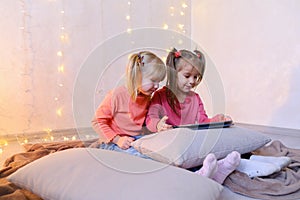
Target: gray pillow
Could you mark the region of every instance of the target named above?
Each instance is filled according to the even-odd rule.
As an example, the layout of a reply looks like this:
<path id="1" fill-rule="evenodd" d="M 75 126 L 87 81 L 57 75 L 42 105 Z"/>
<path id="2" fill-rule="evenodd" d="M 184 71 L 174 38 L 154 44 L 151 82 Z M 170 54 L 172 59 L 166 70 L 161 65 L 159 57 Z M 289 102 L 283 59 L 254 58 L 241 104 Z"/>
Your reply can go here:
<path id="1" fill-rule="evenodd" d="M 149 159 L 145 159 L 123 153 L 93 148 L 77 148 L 75 149 L 70 149 L 51 154 L 37 160 L 21 168 L 7 178 L 8 180 L 20 187 L 31 191 L 46 200 L 81 200 L 85 199 L 90 200 L 108 199 L 113 200 L 130 200 L 135 199 L 152 200 L 157 199 L 188 200 L 197 200 L 201 199 L 212 200 L 216 200 L 224 187 L 212 180 L 183 169 L 157 162 Z"/>
<path id="2" fill-rule="evenodd" d="M 202 165 L 204 159 L 208 153 L 214 153 L 218 159 L 225 157 L 226 155 L 235 150 L 242 154 L 250 152 L 259 148 L 271 141 L 271 139 L 257 131 L 252 130 L 235 126 L 229 128 L 217 129 L 194 130 L 187 128 L 177 128 L 145 136 L 133 142 L 132 145 L 135 149 L 157 161 L 185 168 L 189 168 Z"/>

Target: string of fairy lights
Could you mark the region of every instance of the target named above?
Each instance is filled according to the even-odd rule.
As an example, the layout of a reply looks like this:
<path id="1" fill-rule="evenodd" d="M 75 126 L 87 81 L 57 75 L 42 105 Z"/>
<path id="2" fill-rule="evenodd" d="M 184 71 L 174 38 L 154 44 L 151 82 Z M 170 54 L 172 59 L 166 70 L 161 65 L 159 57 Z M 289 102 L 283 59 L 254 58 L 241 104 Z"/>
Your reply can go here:
<path id="1" fill-rule="evenodd" d="M 33 49 L 33 44 L 31 31 L 31 27 L 30 25 L 32 16 L 31 11 L 31 4 L 26 0 L 20 0 L 20 10 L 22 18 L 21 23 L 19 27 L 20 32 L 22 36 L 22 42 L 20 48 L 23 52 L 23 68 L 21 71 L 21 76 L 23 91 L 24 89 L 23 95 L 27 96 L 24 101 L 24 106 L 28 112 L 26 120 L 26 127 L 23 129 L 21 134 L 17 135 L 17 139 L 19 139 L 27 141 L 25 136 L 27 132 L 31 130 L 32 123 L 32 119 L 34 115 L 35 109 L 35 103 L 34 86 L 34 77 L 35 56 L 35 52 Z"/>
<path id="2" fill-rule="evenodd" d="M 161 28 L 167 30 L 172 30 L 180 33 L 185 35 L 187 34 L 187 30 L 186 21 L 187 16 L 186 15 L 188 7 L 189 7 L 188 0 L 183 0 L 178 3 L 178 1 L 171 1 L 171 2 L 168 9 L 168 16 L 169 14 L 168 21 L 171 23 L 164 22 L 161 24 Z M 130 34 L 132 33 L 132 26 L 131 13 L 133 1 L 127 1 L 127 5 L 128 11 L 125 17 L 127 21 L 127 33 Z M 178 43 L 180 45 L 182 44 L 182 40 L 179 40 Z M 172 49 L 166 49 L 166 53 L 167 53 Z M 163 60 L 166 60 L 166 57 L 162 57 Z M 152 3 L 151 1 L 150 4 Z"/>
<path id="3" fill-rule="evenodd" d="M 66 89 L 65 88 L 64 79 L 67 67 L 66 64 L 66 46 L 69 42 L 70 38 L 69 37 L 68 30 L 66 26 L 66 21 L 65 4 L 64 0 L 57 1 L 57 3 L 60 3 L 60 8 L 56 11 L 59 16 L 59 21 L 57 41 L 59 44 L 59 48 L 56 53 L 57 59 L 58 59 L 57 66 L 56 94 L 53 98 L 56 106 L 55 111 L 56 118 L 55 125 L 63 119 L 65 115 L 64 108 L 64 102 L 63 95 Z M 43 142 L 62 141 L 76 140 L 79 138 L 74 134 L 70 135 L 66 135 L 59 131 L 54 130 L 51 128 L 44 128 L 43 132 L 47 133 L 40 139 L 42 143 Z M 57 132 L 60 133 L 61 134 L 57 134 Z"/>
<path id="4" fill-rule="evenodd" d="M 47 127 L 43 129 L 39 135 L 32 138 L 26 136 L 32 125 L 32 120 L 34 109 L 34 101 L 35 101 L 33 93 L 33 78 L 32 74 L 34 71 L 34 63 L 35 59 L 32 47 L 30 27 L 29 21 L 32 16 L 29 8 L 31 5 L 32 1 L 20 0 L 21 22 L 19 28 L 23 40 L 22 49 L 25 55 L 27 55 L 28 59 L 24 58 L 24 71 L 23 76 L 26 76 L 29 81 L 28 88 L 24 88 L 25 92 L 31 96 L 31 102 L 25 106 L 30 106 L 29 116 L 27 120 L 27 127 L 23 130 L 23 134 L 17 135 L 17 139 L 20 144 L 43 142 L 60 141 L 75 140 L 79 139 L 77 135 L 57 135 L 56 128 L 54 127 Z M 59 48 L 56 52 L 57 62 L 57 67 L 56 93 L 53 99 L 56 105 L 55 112 L 56 120 L 55 124 L 63 119 L 64 115 L 63 99 L 64 87 L 64 80 L 68 66 L 66 66 L 66 58 L 67 54 L 66 50 L 66 46 L 70 41 L 68 30 L 66 26 L 66 13 L 64 0 L 46 0 L 50 3 L 59 3 L 60 5 L 57 11 L 59 21 L 60 19 L 57 40 Z M 167 30 L 173 30 L 187 35 L 187 30 L 186 21 L 189 4 L 189 0 L 179 0 L 174 2 L 174 0 L 170 2 L 167 13 L 167 18 L 162 21 L 160 27 Z M 134 27 L 132 16 L 133 10 L 133 5 L 137 2 L 130 0 L 126 2 L 126 8 L 127 10 L 124 17 L 127 23 L 126 30 L 128 34 L 131 34 Z M 2 153 L 4 148 L 9 145 L 7 140 L 4 139 L 0 139 L 0 154 Z M 152 4 L 151 0 L 149 4 Z M 165 50 L 169 52 L 169 49 Z"/>
<path id="5" fill-rule="evenodd" d="M 174 22 L 173 21 L 172 17 L 176 17 L 181 16 L 182 19 L 181 22 L 176 24 L 174 28 L 174 26 L 169 26 L 171 25 L 166 22 L 163 22 L 161 26 L 161 28 L 166 29 L 171 29 L 179 32 L 183 34 L 187 33 L 186 32 L 185 21 L 186 9 L 188 8 L 188 4 L 186 1 L 182 1 L 179 7 L 174 3 L 172 3 L 169 7 L 168 13 L 171 18 L 170 17 L 170 21 Z M 132 31 L 132 26 L 131 19 L 132 7 L 133 1 L 127 1 L 127 5 L 128 11 L 126 14 L 125 18 L 128 22 L 127 28 L 126 32 L 130 34 Z"/>
<path id="6" fill-rule="evenodd" d="M 174 5 L 175 4 L 170 5 L 169 10 L 168 12 L 170 17 L 171 17 L 170 21 L 173 21 L 172 18 L 178 16 L 182 16 L 180 17 L 184 20 L 180 20 L 180 22 L 175 24 L 177 26 L 175 27 L 168 27 L 170 26 L 167 22 L 163 23 L 163 24 L 162 28 L 168 30 L 166 29 L 171 29 L 181 33 L 184 34 L 186 33 L 185 20 L 186 10 L 188 7 L 188 6 L 187 2 L 183 1 L 182 1 L 179 7 Z"/>

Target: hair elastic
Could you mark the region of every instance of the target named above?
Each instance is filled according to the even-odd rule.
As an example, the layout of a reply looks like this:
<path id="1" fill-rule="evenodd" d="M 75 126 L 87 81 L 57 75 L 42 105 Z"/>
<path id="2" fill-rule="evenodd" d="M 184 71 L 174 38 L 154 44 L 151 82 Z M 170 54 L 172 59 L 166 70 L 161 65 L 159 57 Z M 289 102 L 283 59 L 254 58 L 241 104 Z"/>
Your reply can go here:
<path id="1" fill-rule="evenodd" d="M 201 58 L 201 53 L 196 51 L 194 51 L 194 52 L 199 59 Z"/>
<path id="2" fill-rule="evenodd" d="M 144 65 L 143 60 L 144 56 L 141 56 L 140 52 L 137 56 L 138 57 L 137 61 L 138 65 Z"/>
<path id="3" fill-rule="evenodd" d="M 177 58 L 181 56 L 181 52 L 180 51 L 176 51 L 175 53 L 174 51 L 175 58 Z"/>

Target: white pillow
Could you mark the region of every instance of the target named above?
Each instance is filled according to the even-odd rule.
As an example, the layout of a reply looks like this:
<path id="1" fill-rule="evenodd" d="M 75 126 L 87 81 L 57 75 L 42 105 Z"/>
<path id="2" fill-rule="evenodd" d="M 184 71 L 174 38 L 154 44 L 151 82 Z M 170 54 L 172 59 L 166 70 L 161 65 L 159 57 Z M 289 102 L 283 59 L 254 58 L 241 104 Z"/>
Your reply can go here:
<path id="1" fill-rule="evenodd" d="M 35 161 L 21 168 L 7 178 L 8 180 L 20 187 L 31 191 L 46 200 L 81 200 L 85 199 L 90 200 L 108 199 L 115 200 L 130 200 L 135 199 L 152 200 L 157 199 L 188 200 L 197 200 L 201 199 L 216 200 L 223 188 L 224 187 L 212 180 L 183 169 L 157 162 L 149 159 L 145 159 L 123 153 L 93 148 L 77 148 L 75 149 L 70 149 L 51 154 Z"/>
<path id="2" fill-rule="evenodd" d="M 208 153 L 214 153 L 218 159 L 225 157 L 226 155 L 235 150 L 242 154 L 250 152 L 259 148 L 272 140 L 270 138 L 254 130 L 233 126 L 234 127 L 219 129 L 214 129 L 194 130 L 187 128 L 178 128 L 158 133 L 145 136 L 133 142 L 132 145 L 135 149 L 144 154 L 157 161 L 181 167 L 185 168 L 189 168 L 202 165 L 204 159 Z"/>

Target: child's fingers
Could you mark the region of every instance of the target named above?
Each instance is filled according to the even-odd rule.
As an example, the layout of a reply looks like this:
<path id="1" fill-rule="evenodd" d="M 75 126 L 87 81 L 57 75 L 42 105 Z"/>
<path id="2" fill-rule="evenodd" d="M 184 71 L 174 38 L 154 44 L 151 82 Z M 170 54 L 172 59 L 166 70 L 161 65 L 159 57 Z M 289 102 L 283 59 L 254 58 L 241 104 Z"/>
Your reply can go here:
<path id="1" fill-rule="evenodd" d="M 168 117 L 169 116 L 163 116 L 161 120 L 160 121 L 165 123 L 167 121 Z"/>
<path id="2" fill-rule="evenodd" d="M 229 116 L 225 116 L 225 121 L 232 121 L 232 118 Z"/>
<path id="3" fill-rule="evenodd" d="M 225 118 L 224 114 L 219 114 L 219 120 L 222 121 L 225 119 Z"/>
<path id="4" fill-rule="evenodd" d="M 160 120 L 157 125 L 157 131 L 160 132 L 160 131 L 167 130 L 171 125 L 166 124 L 166 122 L 168 118 L 168 116 L 163 116 Z"/>
<path id="5" fill-rule="evenodd" d="M 168 129 L 173 128 L 173 126 L 168 124 L 165 124 L 165 128 Z"/>
<path id="6" fill-rule="evenodd" d="M 128 137 L 127 140 L 129 142 L 133 142 L 135 139 L 132 137 Z"/>

